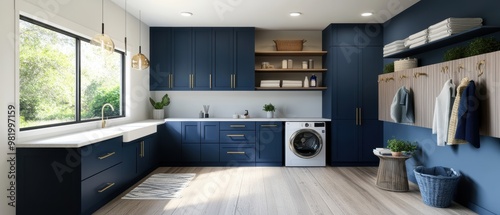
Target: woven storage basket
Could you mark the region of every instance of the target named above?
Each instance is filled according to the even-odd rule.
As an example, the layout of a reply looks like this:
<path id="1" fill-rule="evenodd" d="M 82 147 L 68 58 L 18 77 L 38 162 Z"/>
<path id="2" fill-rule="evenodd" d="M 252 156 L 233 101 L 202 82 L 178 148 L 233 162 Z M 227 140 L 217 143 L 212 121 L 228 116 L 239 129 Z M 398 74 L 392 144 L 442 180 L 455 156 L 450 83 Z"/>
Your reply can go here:
<path id="1" fill-rule="evenodd" d="M 275 42 L 277 51 L 302 51 L 303 47 L 303 44 L 308 41 L 306 40 L 272 40 Z"/>
<path id="2" fill-rule="evenodd" d="M 462 175 L 451 168 L 443 167 L 436 167 L 426 168 L 422 166 L 414 168 L 414 173 L 419 187 L 422 198 L 424 203 L 430 206 L 442 208 L 448 207 L 451 203 L 455 192 L 456 187 Z"/>
<path id="3" fill-rule="evenodd" d="M 409 69 L 417 67 L 418 62 L 417 59 L 413 58 L 407 58 L 405 59 L 401 59 L 394 62 L 394 71 L 401 71 L 407 69 Z"/>

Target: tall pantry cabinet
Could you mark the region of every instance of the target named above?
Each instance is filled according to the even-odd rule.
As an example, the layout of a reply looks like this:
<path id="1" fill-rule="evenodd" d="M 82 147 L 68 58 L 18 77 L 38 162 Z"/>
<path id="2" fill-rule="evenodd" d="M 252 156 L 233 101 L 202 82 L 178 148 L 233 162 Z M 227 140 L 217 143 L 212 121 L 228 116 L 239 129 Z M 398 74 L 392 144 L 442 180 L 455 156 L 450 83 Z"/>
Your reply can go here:
<path id="1" fill-rule="evenodd" d="M 332 166 L 343 166 L 378 165 L 378 159 L 372 152 L 373 148 L 383 146 L 383 125 L 378 119 L 378 86 L 377 79 L 382 70 L 383 30 L 381 25 L 375 24 L 332 24 L 323 30 L 323 50 L 328 51 L 323 60 L 324 68 L 328 69 L 324 76 L 324 82 L 329 88 L 323 92 L 323 117 L 332 119 L 330 129 L 331 129 L 329 151 L 330 149 L 330 161 Z"/>

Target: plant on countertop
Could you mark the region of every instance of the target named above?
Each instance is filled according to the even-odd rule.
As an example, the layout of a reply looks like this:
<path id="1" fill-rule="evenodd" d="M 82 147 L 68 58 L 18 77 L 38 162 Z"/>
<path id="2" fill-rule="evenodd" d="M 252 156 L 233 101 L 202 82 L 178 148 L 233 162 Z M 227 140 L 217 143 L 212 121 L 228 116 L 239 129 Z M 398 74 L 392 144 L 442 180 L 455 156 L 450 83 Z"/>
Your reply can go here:
<path id="1" fill-rule="evenodd" d="M 410 153 L 410 154 L 417 149 L 417 145 L 415 144 L 410 143 L 412 142 L 397 139 L 393 137 L 393 138 L 388 140 L 387 143 L 387 149 L 388 147 L 391 151 L 392 152 L 403 152 Z"/>
<path id="2" fill-rule="evenodd" d="M 169 99 L 168 94 L 166 94 L 162 97 L 161 101 L 157 102 L 155 102 L 150 96 L 149 100 L 152 105 L 154 108 L 155 109 L 162 109 L 170 104 L 170 97 Z"/>
<path id="3" fill-rule="evenodd" d="M 394 72 L 394 62 L 392 63 L 386 64 L 384 67 L 383 73 L 386 74 L 386 73 L 390 73 Z"/>
<path id="4" fill-rule="evenodd" d="M 270 112 L 274 112 L 275 110 L 275 106 L 270 103 L 269 104 L 265 104 L 263 107 L 263 111 Z"/>

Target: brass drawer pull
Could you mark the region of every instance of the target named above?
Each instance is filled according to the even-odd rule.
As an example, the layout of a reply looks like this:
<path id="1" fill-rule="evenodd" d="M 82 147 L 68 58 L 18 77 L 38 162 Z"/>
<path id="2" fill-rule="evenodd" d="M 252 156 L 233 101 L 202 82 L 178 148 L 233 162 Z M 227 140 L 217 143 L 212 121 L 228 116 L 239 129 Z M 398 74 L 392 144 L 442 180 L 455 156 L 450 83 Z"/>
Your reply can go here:
<path id="1" fill-rule="evenodd" d="M 100 193 L 101 193 L 105 191 L 115 185 L 115 183 L 107 183 L 108 185 L 102 189 L 97 191 L 99 192 Z"/>
<path id="2" fill-rule="evenodd" d="M 227 154 L 247 154 L 244 152 L 238 152 L 228 151 Z"/>
<path id="3" fill-rule="evenodd" d="M 101 160 L 109 157 L 115 154 L 115 152 L 110 152 L 112 153 L 109 153 L 103 156 L 98 157 L 99 160 Z"/>
<path id="4" fill-rule="evenodd" d="M 228 134 L 227 137 L 243 137 L 246 135 L 242 134 Z"/>
<path id="5" fill-rule="evenodd" d="M 272 124 L 268 125 L 261 125 L 261 127 L 275 127 L 279 126 L 275 124 Z"/>
<path id="6" fill-rule="evenodd" d="M 230 125 L 231 128 L 244 128 L 247 126 L 243 125 Z"/>

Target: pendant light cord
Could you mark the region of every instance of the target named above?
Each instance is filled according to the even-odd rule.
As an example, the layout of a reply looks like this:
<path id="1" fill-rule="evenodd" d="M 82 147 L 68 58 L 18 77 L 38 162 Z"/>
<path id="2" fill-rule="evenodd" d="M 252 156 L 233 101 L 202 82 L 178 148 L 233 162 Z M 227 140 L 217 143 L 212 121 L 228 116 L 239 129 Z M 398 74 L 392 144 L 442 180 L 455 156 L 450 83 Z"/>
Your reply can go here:
<path id="1" fill-rule="evenodd" d="M 139 21 L 140 28 L 140 32 L 139 43 L 140 41 L 139 49 L 139 53 L 141 54 L 142 36 L 142 22 L 141 11 L 139 11 L 139 16 L 140 20 Z"/>
<path id="2" fill-rule="evenodd" d="M 124 8 L 125 8 L 124 12 L 125 18 L 125 35 L 124 39 L 125 45 L 125 55 L 127 55 L 127 0 L 125 0 L 125 4 Z"/>
<path id="3" fill-rule="evenodd" d="M 103 12 L 104 8 L 103 10 L 104 4 L 104 0 L 101 0 L 101 14 L 102 28 L 102 34 L 104 34 L 104 23 Z"/>

